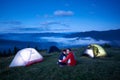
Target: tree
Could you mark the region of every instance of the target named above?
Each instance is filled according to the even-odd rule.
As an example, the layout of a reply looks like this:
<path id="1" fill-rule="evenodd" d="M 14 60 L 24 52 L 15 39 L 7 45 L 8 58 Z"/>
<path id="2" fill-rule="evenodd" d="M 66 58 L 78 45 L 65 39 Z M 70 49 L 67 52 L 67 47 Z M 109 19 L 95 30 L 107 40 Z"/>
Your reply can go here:
<path id="1" fill-rule="evenodd" d="M 3 54 L 3 56 L 6 57 L 7 55 L 7 53 L 4 49 Z"/>
<path id="2" fill-rule="evenodd" d="M 107 43 L 106 43 L 102 46 L 106 48 L 111 48 L 111 45 Z"/>
<path id="3" fill-rule="evenodd" d="M 16 54 L 19 50 L 20 49 L 15 46 L 14 49 L 13 53 Z"/>
<path id="4" fill-rule="evenodd" d="M 11 55 L 12 55 L 12 52 L 10 48 L 8 50 L 8 54 Z"/>
<path id="5" fill-rule="evenodd" d="M 39 50 L 38 46 L 37 45 L 35 48 L 38 52 Z"/>
<path id="6" fill-rule="evenodd" d="M 4 56 L 3 55 L 1 51 L 0 52 L 0 57 Z"/>

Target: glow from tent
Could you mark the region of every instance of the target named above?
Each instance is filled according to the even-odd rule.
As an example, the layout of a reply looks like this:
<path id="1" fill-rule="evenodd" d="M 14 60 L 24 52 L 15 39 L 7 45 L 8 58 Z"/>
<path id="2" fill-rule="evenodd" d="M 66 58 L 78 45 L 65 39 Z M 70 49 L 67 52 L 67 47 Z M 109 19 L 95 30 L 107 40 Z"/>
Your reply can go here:
<path id="1" fill-rule="evenodd" d="M 25 65 L 25 64 L 22 58 L 18 56 L 17 55 L 17 59 L 15 61 L 16 63 L 12 66 L 16 65 L 21 66 Z M 16 64 L 17 63 L 19 64 Z"/>
<path id="2" fill-rule="evenodd" d="M 29 61 L 31 55 L 29 50 L 27 51 L 28 50 L 23 50 L 20 55 L 21 55 L 22 59 L 26 62 Z"/>
<path id="3" fill-rule="evenodd" d="M 84 52 L 87 54 L 91 57 L 93 58 L 94 57 L 93 52 L 93 50 L 92 49 L 88 49 Z"/>

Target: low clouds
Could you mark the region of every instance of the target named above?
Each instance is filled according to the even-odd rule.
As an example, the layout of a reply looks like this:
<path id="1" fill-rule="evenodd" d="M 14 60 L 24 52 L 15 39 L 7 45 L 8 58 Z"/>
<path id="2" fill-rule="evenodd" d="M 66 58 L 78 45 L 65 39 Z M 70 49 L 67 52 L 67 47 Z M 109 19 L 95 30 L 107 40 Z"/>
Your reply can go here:
<path id="1" fill-rule="evenodd" d="M 10 20 L 12 21 L 1 21 L 0 24 L 0 33 L 12 33 L 17 32 L 18 29 L 22 27 L 25 27 L 23 26 L 21 21 L 13 20 L 14 21 Z"/>
<path id="2" fill-rule="evenodd" d="M 66 11 L 62 10 L 58 10 L 54 12 L 54 16 L 70 16 L 74 15 L 74 12 L 72 11 Z"/>
<path id="3" fill-rule="evenodd" d="M 27 25 L 22 24 L 22 22 L 18 21 L 3 21 L 5 22 L 0 22 L 1 27 L 0 32 L 3 33 L 33 33 L 48 32 L 63 32 L 71 30 L 69 29 L 69 25 L 66 24 L 58 21 L 47 21 L 43 22 L 36 26 L 37 25 L 32 25 L 34 26 L 30 25 L 29 26 Z"/>
<path id="4" fill-rule="evenodd" d="M 21 25 L 23 23 L 19 21 L 2 21 L 4 22 L 0 22 L 0 24 L 13 25 Z"/>
<path id="5" fill-rule="evenodd" d="M 67 25 L 67 24 L 55 21 L 49 21 L 41 23 L 41 28 L 45 29 L 43 30 L 46 31 L 46 30 L 51 32 L 52 31 L 54 32 L 59 31 L 57 32 L 69 31 L 70 29 L 69 30 L 69 25 Z"/>
<path id="6" fill-rule="evenodd" d="M 40 24 L 43 26 L 47 26 L 54 25 L 61 25 L 65 27 L 69 27 L 69 25 L 59 22 L 55 21 L 48 21 Z"/>
<path id="7" fill-rule="evenodd" d="M 76 39 L 77 37 L 72 38 L 58 37 L 41 37 L 41 39 L 45 40 L 43 41 L 55 42 L 59 44 L 57 45 L 64 46 L 70 46 L 83 45 L 87 45 L 95 43 L 98 44 L 111 43 L 108 41 L 100 40 L 96 40 L 90 37 L 84 37 L 84 39 L 82 39 L 82 38 L 78 40 Z M 85 41 L 85 39 L 86 39 L 86 40 Z"/>

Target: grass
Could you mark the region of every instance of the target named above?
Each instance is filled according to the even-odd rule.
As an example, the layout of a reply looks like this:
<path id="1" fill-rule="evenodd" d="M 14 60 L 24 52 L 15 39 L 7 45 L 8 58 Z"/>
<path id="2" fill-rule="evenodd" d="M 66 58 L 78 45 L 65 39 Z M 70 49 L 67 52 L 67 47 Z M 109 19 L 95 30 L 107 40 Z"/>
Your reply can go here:
<path id="1" fill-rule="evenodd" d="M 84 57 L 80 56 L 84 50 L 84 48 L 75 48 L 71 50 L 73 50 L 76 56 L 78 62 L 76 66 L 72 67 L 64 66 L 66 67 L 60 67 L 56 64 L 59 53 L 44 54 L 46 53 L 44 52 L 40 52 L 44 57 L 44 61 L 40 63 L 34 64 L 28 67 L 20 67 L 8 68 L 8 67 L 10 63 L 14 57 L 15 56 L 7 57 L 1 57 L 0 60 L 0 80 L 120 80 L 120 48 L 112 48 L 106 49 L 107 53 L 108 53 L 108 57 L 102 58 L 97 58 L 93 59 L 86 57 Z"/>

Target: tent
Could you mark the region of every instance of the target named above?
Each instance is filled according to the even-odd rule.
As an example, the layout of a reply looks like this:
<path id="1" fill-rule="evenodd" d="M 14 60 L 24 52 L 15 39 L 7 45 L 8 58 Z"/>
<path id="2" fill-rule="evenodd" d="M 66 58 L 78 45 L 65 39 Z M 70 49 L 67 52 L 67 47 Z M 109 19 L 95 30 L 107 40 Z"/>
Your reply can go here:
<path id="1" fill-rule="evenodd" d="M 105 57 L 107 54 L 103 48 L 99 45 L 95 44 L 90 44 L 87 49 L 86 49 L 84 54 L 85 54 L 91 57 L 91 58 L 98 57 Z"/>
<path id="2" fill-rule="evenodd" d="M 55 46 L 51 46 L 48 51 L 48 53 L 56 52 L 60 52 L 60 49 Z"/>
<path id="3" fill-rule="evenodd" d="M 22 66 L 28 66 L 35 63 L 40 62 L 43 60 L 42 54 L 41 56 L 34 48 L 26 48 L 24 49 L 23 49 L 17 52 L 17 53 L 9 66 L 9 67 Z"/>

